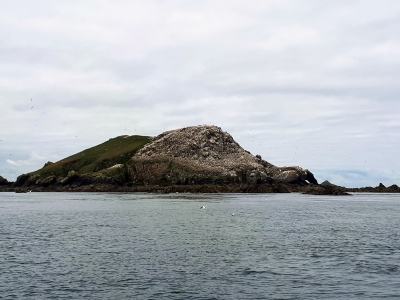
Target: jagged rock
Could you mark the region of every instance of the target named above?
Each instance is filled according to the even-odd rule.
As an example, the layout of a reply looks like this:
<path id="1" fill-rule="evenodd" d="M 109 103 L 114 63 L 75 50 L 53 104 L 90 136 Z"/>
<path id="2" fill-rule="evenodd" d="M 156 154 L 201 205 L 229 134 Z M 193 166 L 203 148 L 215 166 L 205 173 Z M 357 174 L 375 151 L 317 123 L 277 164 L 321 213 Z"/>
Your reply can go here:
<path id="1" fill-rule="evenodd" d="M 392 185 L 386 188 L 387 192 L 393 193 L 397 193 L 400 192 L 400 190 L 399 186 L 398 186 L 395 184 Z"/>
<path id="2" fill-rule="evenodd" d="M 352 192 L 360 192 L 379 193 L 400 193 L 400 189 L 396 184 L 390 185 L 392 186 L 386 187 L 381 182 L 378 186 L 374 187 L 369 186 L 365 187 L 357 188 L 348 188 L 345 190 Z"/>
<path id="3" fill-rule="evenodd" d="M 98 174 L 86 174 L 80 177 L 79 184 L 101 184 L 118 185 L 122 183 L 120 182 L 114 178 Z"/>
<path id="4" fill-rule="evenodd" d="M 40 176 L 38 175 L 30 175 L 28 179 L 26 180 L 25 185 L 30 186 L 32 186 L 36 184 L 36 183 L 40 178 Z"/>
<path id="5" fill-rule="evenodd" d="M 272 191 L 275 193 L 290 193 L 290 191 L 287 186 L 280 183 L 276 185 L 272 185 Z"/>
<path id="6" fill-rule="evenodd" d="M 40 179 L 39 175 L 23 174 L 19 176 L 18 176 L 16 181 L 14 184 L 14 186 L 18 187 L 23 186 L 31 186 L 35 185 L 38 180 Z"/>
<path id="7" fill-rule="evenodd" d="M 56 183 L 57 181 L 57 180 L 56 176 L 52 175 L 53 176 L 49 176 L 42 180 L 38 180 L 36 183 L 36 185 L 41 185 L 39 186 L 47 187 Z"/>
<path id="8" fill-rule="evenodd" d="M 49 161 L 45 163 L 43 167 L 43 168 L 52 164 L 54 163 L 50 161 Z"/>
<path id="9" fill-rule="evenodd" d="M 324 186 L 311 186 L 306 188 L 303 192 L 303 194 L 321 195 L 325 195 L 344 196 L 351 196 L 351 194 L 347 193 L 344 188 L 333 186 L 326 185 Z"/>
<path id="10" fill-rule="evenodd" d="M 216 126 L 199 125 L 165 132 L 156 137 L 134 155 L 128 165 L 128 172 L 135 184 L 196 184 L 219 183 L 244 183 L 255 184 L 276 182 L 291 183 L 300 183 L 307 184 L 305 180 L 318 184 L 312 173 L 299 167 L 287 167 L 279 168 L 262 159 L 260 155 L 256 156 L 245 150 L 227 133 Z"/>
<path id="11" fill-rule="evenodd" d="M 294 170 L 289 170 L 279 173 L 273 177 L 274 180 L 278 182 L 287 183 L 293 182 L 299 179 L 299 173 Z"/>
<path id="12" fill-rule="evenodd" d="M 303 185 L 309 183 L 314 184 L 318 184 L 318 183 L 313 174 L 309 170 L 296 166 L 292 166 L 290 167 L 279 167 L 275 170 L 274 177 L 277 178 L 278 183 L 279 182 L 290 183 L 295 183 Z M 288 173 L 284 173 L 288 171 L 291 171 Z M 285 174 L 281 175 L 279 175 L 283 173 Z M 283 178 L 283 180 L 281 179 L 279 178 Z"/>
<path id="13" fill-rule="evenodd" d="M 95 184 L 99 185 L 103 184 L 110 185 L 120 185 L 123 183 L 114 178 L 97 173 L 92 173 L 82 174 L 84 175 L 79 174 L 74 171 L 69 171 L 68 176 L 61 180 L 61 184 L 64 186 L 67 185 L 71 185 L 78 186 Z"/>
<path id="14" fill-rule="evenodd" d="M 30 175 L 28 174 L 23 174 L 19 176 L 18 175 L 17 179 L 14 184 L 16 187 L 24 185 L 27 180 L 29 179 Z"/>
<path id="15" fill-rule="evenodd" d="M 337 185 L 335 185 L 326 180 L 324 182 L 320 183 L 320 186 L 326 187 L 325 186 L 337 187 Z"/>
<path id="16" fill-rule="evenodd" d="M 65 178 L 61 180 L 61 184 L 64 185 L 71 184 L 80 176 L 73 170 L 71 171 L 69 171 L 67 177 L 65 177 Z"/>
<path id="17" fill-rule="evenodd" d="M 0 177 L 0 185 L 8 185 L 9 184 L 8 180 L 1 176 Z"/>

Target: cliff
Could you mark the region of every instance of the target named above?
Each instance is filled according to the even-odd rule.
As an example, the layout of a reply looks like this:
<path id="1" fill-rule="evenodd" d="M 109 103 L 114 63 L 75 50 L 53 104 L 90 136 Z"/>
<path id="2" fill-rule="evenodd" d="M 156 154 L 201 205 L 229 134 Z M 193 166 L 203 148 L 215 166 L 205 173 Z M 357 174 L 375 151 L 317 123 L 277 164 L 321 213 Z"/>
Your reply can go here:
<path id="1" fill-rule="evenodd" d="M 7 179 L 6 179 L 1 176 L 0 177 L 0 186 L 7 185 L 9 185 L 9 183 Z"/>
<path id="2" fill-rule="evenodd" d="M 168 185 L 172 184 L 241 183 L 259 184 L 264 183 L 291 183 L 305 185 L 312 183 L 317 184 L 313 174 L 307 170 L 296 166 L 292 167 L 277 167 L 262 159 L 260 155 L 255 156 L 245 150 L 233 139 L 231 135 L 216 126 L 199 125 L 165 132 L 155 138 L 136 153 L 128 163 L 128 172 L 134 183 L 147 185 L 152 184 Z"/>

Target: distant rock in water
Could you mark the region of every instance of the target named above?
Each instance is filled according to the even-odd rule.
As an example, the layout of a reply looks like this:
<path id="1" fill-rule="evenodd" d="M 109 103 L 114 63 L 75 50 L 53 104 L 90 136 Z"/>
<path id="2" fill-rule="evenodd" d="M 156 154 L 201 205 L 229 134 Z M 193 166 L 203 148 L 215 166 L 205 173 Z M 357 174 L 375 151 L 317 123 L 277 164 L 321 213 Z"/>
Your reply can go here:
<path id="1" fill-rule="evenodd" d="M 375 187 L 369 187 L 371 186 L 359 188 L 347 188 L 348 191 L 355 192 L 362 192 L 381 193 L 400 193 L 400 188 L 398 185 L 394 184 L 388 187 L 381 183 L 379 183 L 379 185 Z"/>
<path id="2" fill-rule="evenodd" d="M 324 184 L 323 186 L 322 184 L 318 186 L 308 186 L 303 190 L 303 194 L 320 195 L 327 195 L 344 196 L 348 196 L 352 194 L 347 193 L 345 188 L 331 184 L 331 185 Z"/>
<path id="3" fill-rule="evenodd" d="M 216 183 L 220 184 L 231 183 L 289 183 L 306 184 L 311 183 L 318 184 L 312 173 L 299 167 L 277 167 L 262 159 L 259 155 L 255 156 L 245 150 L 233 139 L 231 135 L 216 126 L 199 125 L 165 132 L 156 137 L 135 154 L 127 164 L 129 174 L 134 183 L 148 185 L 161 184 L 195 184 Z"/>
<path id="4" fill-rule="evenodd" d="M 333 184 L 327 180 L 323 181 L 321 184 L 320 182 L 320 186 L 325 187 L 340 187 L 337 185 Z"/>
<path id="5" fill-rule="evenodd" d="M 400 192 L 400 190 L 399 186 L 398 186 L 395 184 L 392 185 L 386 188 L 386 192 Z"/>

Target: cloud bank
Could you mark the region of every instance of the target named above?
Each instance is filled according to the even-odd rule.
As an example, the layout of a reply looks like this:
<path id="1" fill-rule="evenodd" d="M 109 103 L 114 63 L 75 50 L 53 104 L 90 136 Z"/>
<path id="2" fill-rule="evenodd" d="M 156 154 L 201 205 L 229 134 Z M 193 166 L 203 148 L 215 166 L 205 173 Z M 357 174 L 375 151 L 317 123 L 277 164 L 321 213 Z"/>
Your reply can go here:
<path id="1" fill-rule="evenodd" d="M 229 132 L 244 148 L 276 165 L 298 165 L 310 169 L 319 180 L 329 180 L 336 184 L 354 186 L 400 183 L 400 165 L 398 158 L 400 123 L 399 81 L 400 77 L 400 4 L 396 1 L 245 1 L 71 1 L 63 3 L 52 1 L 3 1 L 0 5 L 0 141 L 0 174 L 10 180 L 22 173 L 36 170 L 49 160 L 57 160 L 121 134 L 156 135 L 165 130 L 200 124 L 214 124 Z"/>

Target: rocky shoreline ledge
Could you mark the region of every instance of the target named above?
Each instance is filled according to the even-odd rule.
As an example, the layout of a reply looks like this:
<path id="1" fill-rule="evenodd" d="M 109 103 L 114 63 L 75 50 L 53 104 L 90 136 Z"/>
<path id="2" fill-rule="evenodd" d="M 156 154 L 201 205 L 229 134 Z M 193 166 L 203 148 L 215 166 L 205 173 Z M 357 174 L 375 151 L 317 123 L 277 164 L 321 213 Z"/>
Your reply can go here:
<path id="1" fill-rule="evenodd" d="M 319 184 L 302 185 L 278 183 L 272 183 L 252 184 L 248 183 L 236 184 L 210 184 L 176 185 L 163 186 L 155 185 L 132 185 L 131 183 L 111 182 L 97 182 L 88 183 L 78 180 L 69 184 L 56 183 L 49 185 L 40 185 L 27 182 L 24 184 L 17 184 L 14 182 L 9 182 L 0 175 L 0 192 L 19 192 L 23 193 L 28 192 L 94 192 L 139 193 L 159 193 L 163 194 L 170 193 L 289 193 L 294 192 L 315 195 L 351 195 L 348 193 L 400 193 L 400 187 L 394 184 L 386 188 L 382 183 L 375 187 L 347 188 L 333 185 Z"/>
<path id="2" fill-rule="evenodd" d="M 225 184 L 199 184 L 177 185 L 162 186 L 156 185 L 133 185 L 130 183 L 113 182 L 115 183 L 93 183 L 85 184 L 85 182 L 78 181 L 67 184 L 56 183 L 48 186 L 32 184 L 27 184 L 17 185 L 13 182 L 4 181 L 0 175 L 0 192 L 15 192 L 19 193 L 34 192 L 97 192 L 120 193 L 157 193 L 161 194 L 176 193 L 293 193 L 291 192 L 315 195 L 352 195 L 349 193 L 400 193 L 400 187 L 393 185 L 386 187 L 381 183 L 375 187 L 349 188 L 331 185 L 319 184 L 302 185 L 279 183 L 269 183 L 253 184 L 249 183 Z"/>
<path id="3" fill-rule="evenodd" d="M 359 192 L 366 193 L 364 192 L 373 193 L 400 193 L 400 187 L 395 184 L 392 185 L 388 187 L 384 186 L 381 182 L 378 186 L 374 187 L 370 187 L 354 188 L 347 188 L 346 190 L 350 192 Z"/>
<path id="4" fill-rule="evenodd" d="M 50 187 L 32 186 L 23 186 L 15 187 L 13 184 L 0 186 L 0 192 L 15 192 L 19 193 L 34 192 L 97 192 L 120 193 L 156 193 L 160 194 L 179 193 L 291 193 L 293 192 L 316 195 L 350 195 L 342 189 L 327 189 L 317 185 L 309 186 L 303 186 L 279 183 L 275 184 L 253 184 L 246 183 L 242 184 L 230 184 L 222 185 L 212 184 L 190 185 L 182 185 L 160 186 L 155 185 L 139 186 L 122 185 L 100 184 L 78 185 L 54 185 Z"/>
<path id="5" fill-rule="evenodd" d="M 349 195 L 349 193 L 400 193 L 400 188 L 396 185 L 392 185 L 388 187 L 382 187 L 382 184 L 375 187 L 349 188 L 339 187 L 341 188 L 329 188 L 319 185 L 315 185 L 303 186 L 287 184 L 261 184 L 257 185 L 251 184 L 235 184 L 221 185 L 213 184 L 191 185 L 182 185 L 160 186 L 154 185 L 141 186 L 123 185 L 101 184 L 75 185 L 76 184 L 61 186 L 63 185 L 55 185 L 46 187 L 40 186 L 15 186 L 14 182 L 7 182 L 9 183 L 0 185 L 0 192 L 66 192 L 109 192 L 134 193 L 138 192 L 147 193 L 289 193 L 294 192 L 315 195 Z"/>

